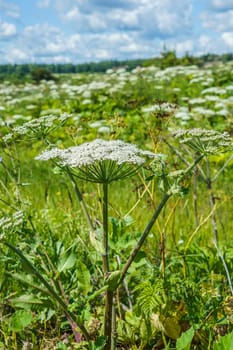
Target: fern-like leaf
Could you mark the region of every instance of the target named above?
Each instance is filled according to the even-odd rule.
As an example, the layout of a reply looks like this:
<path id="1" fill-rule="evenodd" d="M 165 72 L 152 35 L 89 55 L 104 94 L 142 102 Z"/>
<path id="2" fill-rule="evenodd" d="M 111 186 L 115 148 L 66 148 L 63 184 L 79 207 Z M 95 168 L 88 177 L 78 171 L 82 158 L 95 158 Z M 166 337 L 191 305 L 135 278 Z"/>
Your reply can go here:
<path id="1" fill-rule="evenodd" d="M 152 284 L 149 280 L 145 282 L 141 283 L 137 286 L 136 290 L 140 292 L 137 298 L 137 305 L 141 313 L 148 317 L 153 313 L 159 311 L 165 303 L 165 298 L 161 284 L 161 283 L 156 284 Z"/>

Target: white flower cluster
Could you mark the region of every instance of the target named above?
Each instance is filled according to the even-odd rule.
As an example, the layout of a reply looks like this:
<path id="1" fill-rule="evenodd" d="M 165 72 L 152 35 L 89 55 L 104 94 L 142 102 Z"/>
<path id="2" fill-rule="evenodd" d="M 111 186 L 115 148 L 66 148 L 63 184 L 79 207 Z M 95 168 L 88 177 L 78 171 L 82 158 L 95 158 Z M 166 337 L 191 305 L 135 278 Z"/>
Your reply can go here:
<path id="1" fill-rule="evenodd" d="M 231 136 L 226 132 L 220 132 L 213 130 L 204 129 L 198 128 L 193 129 L 179 130 L 173 133 L 173 136 L 178 139 L 179 139 L 180 143 L 187 144 L 196 151 L 202 153 L 207 153 L 212 154 L 217 153 L 226 152 L 233 149 L 233 144 Z"/>
<path id="2" fill-rule="evenodd" d="M 13 128 L 12 132 L 3 137 L 3 141 L 8 141 L 12 139 L 15 135 L 25 135 L 29 133 L 35 133 L 35 134 L 42 130 L 46 131 L 54 127 L 54 126 L 56 122 L 61 125 L 63 125 L 66 120 L 72 116 L 70 114 L 64 113 L 59 116 L 55 115 L 49 115 L 43 116 L 37 119 L 34 119 L 28 122 L 27 122 L 20 126 Z"/>
<path id="3" fill-rule="evenodd" d="M 96 139 L 96 140 L 62 150 L 57 148 L 52 149 L 44 152 L 40 155 L 35 158 L 38 160 L 47 160 L 56 158 L 60 158 L 63 166 L 78 167 L 88 166 L 97 162 L 101 162 L 107 160 L 113 161 L 119 165 L 125 163 L 137 165 L 142 165 L 145 161 L 145 157 L 154 158 L 158 158 L 159 155 L 149 151 L 145 151 L 138 149 L 135 145 L 124 142 L 120 140 L 114 140 L 108 141 L 100 139 Z"/>
<path id="4" fill-rule="evenodd" d="M 52 149 L 44 152 L 35 158 L 38 160 L 46 160 L 59 158 L 61 166 L 67 166 L 73 168 L 77 168 L 80 170 L 79 175 L 80 178 L 94 182 L 109 182 L 124 178 L 134 173 L 136 169 L 144 164 L 149 158 L 154 160 L 160 161 L 163 155 L 153 153 L 149 151 L 145 151 L 138 149 L 135 145 L 124 142 L 120 140 L 112 140 L 108 141 L 100 139 L 96 139 L 96 140 L 62 150 L 57 148 Z"/>

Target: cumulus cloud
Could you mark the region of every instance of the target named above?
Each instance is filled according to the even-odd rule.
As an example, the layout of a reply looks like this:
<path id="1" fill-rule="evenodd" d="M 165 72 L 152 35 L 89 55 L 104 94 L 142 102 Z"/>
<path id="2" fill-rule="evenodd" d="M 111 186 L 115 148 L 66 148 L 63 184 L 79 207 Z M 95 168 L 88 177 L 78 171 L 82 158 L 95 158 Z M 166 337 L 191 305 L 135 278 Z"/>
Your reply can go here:
<path id="1" fill-rule="evenodd" d="M 207 12 L 203 13 L 201 17 L 203 22 L 203 26 L 206 28 L 209 28 L 219 32 L 228 31 L 233 29 L 233 9 L 228 11 L 222 12 L 211 13 Z"/>
<path id="2" fill-rule="evenodd" d="M 7 39 L 15 35 L 17 31 L 16 30 L 16 26 L 14 24 L 6 22 L 0 21 L 0 38 L 3 39 Z"/>
<path id="3" fill-rule="evenodd" d="M 113 59 L 127 59 L 159 56 L 165 44 L 168 50 L 175 50 L 179 56 L 188 52 L 192 54 L 201 54 L 209 52 L 228 52 L 232 50 L 233 14 L 233 0 L 206 0 L 197 4 L 197 0 L 180 0 L 175 2 L 171 0 L 41 0 L 29 1 L 26 6 L 21 3 L 20 8 L 12 1 L 0 0 L 0 38 L 5 43 L 1 47 L 0 62 L 6 61 L 19 62 L 39 62 L 44 63 L 55 62 L 59 63 L 66 62 L 80 63 L 87 61 L 95 61 Z M 38 16 L 30 16 L 30 14 L 37 12 Z M 13 24 L 12 17 L 16 17 Z"/>
<path id="4" fill-rule="evenodd" d="M 159 0 L 137 0 L 125 1 L 123 7 L 120 1 L 113 1 L 109 2 L 97 0 L 85 1 L 85 5 L 81 6 L 80 0 L 76 0 L 70 8 L 69 2 L 65 4 L 57 1 L 56 5 L 61 18 L 67 23 L 72 23 L 76 30 L 80 32 L 108 31 L 110 33 L 118 31 L 137 31 L 139 36 L 150 37 L 156 36 L 169 37 L 189 32 L 191 27 L 191 19 L 192 7 L 189 0 L 181 0 L 174 6 L 173 0 L 163 0 L 163 3 Z"/>
<path id="5" fill-rule="evenodd" d="M 66 52 L 66 42 L 65 38 L 62 33 L 57 27 L 51 26 L 47 23 L 42 24 L 37 24 L 33 26 L 29 26 L 25 28 L 21 35 L 21 39 L 25 46 L 32 51 L 34 55 L 43 57 L 46 56 L 51 56 L 55 54 L 61 54 Z"/>
<path id="6" fill-rule="evenodd" d="M 225 32 L 222 34 L 222 38 L 224 42 L 229 48 L 233 49 L 233 31 L 231 32 Z"/>
<path id="7" fill-rule="evenodd" d="M 191 15 L 192 7 L 190 1 L 186 0 L 182 0 L 176 3 L 176 6 L 174 6 L 174 1 L 170 0 L 165 0 L 162 2 L 159 0 L 149 1 L 145 0 L 141 5 L 139 9 L 139 21 L 142 27 L 145 36 L 149 36 L 147 35 L 153 36 L 157 34 L 161 37 L 171 37 L 181 33 L 184 34 L 190 29 L 191 25 Z"/>

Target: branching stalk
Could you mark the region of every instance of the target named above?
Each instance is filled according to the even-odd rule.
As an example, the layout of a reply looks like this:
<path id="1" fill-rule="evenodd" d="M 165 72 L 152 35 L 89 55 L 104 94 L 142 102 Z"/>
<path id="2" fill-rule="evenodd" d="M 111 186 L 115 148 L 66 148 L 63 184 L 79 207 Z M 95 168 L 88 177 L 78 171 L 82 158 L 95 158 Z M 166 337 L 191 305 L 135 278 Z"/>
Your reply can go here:
<path id="1" fill-rule="evenodd" d="M 143 233 L 137 244 L 133 250 L 130 256 L 122 270 L 122 272 L 118 285 L 123 281 L 125 277 L 128 270 L 135 258 L 135 257 L 140 250 L 147 237 L 150 232 L 160 213 L 163 208 L 168 200 L 168 199 L 173 195 L 169 193 L 165 193 L 161 201 L 154 212 L 151 219 L 150 220 Z"/>
<path id="2" fill-rule="evenodd" d="M 83 335 L 86 340 L 90 340 L 90 336 L 84 325 L 78 322 L 77 323 L 76 317 L 73 313 L 69 311 L 67 306 L 65 302 L 63 300 L 56 292 L 53 288 L 42 275 L 30 261 L 26 257 L 20 250 L 8 242 L 4 240 L 3 243 L 9 248 L 16 253 L 25 264 L 29 267 L 31 271 L 47 289 L 51 296 L 56 300 L 63 310 L 67 318 L 71 323 L 71 320 L 73 325 L 76 324 L 80 329 Z"/>

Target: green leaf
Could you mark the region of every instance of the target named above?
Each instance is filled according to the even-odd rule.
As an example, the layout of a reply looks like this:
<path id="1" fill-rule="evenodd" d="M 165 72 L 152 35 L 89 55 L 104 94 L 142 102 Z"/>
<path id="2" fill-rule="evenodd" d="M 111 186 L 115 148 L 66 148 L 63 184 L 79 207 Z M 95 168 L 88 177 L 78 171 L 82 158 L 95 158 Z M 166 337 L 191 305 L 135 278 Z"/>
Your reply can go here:
<path id="1" fill-rule="evenodd" d="M 10 321 L 10 329 L 13 331 L 18 332 L 22 331 L 28 326 L 31 324 L 33 319 L 32 316 L 31 312 L 23 310 L 18 310 L 11 316 Z"/>
<path id="2" fill-rule="evenodd" d="M 27 275 L 23 273 L 8 273 L 6 274 L 10 276 L 14 279 L 15 279 L 24 284 L 26 284 L 31 287 L 36 289 L 46 294 L 48 294 L 48 290 L 42 287 L 40 283 L 40 285 L 34 282 L 34 281 L 31 275 Z"/>
<path id="3" fill-rule="evenodd" d="M 116 290 L 121 277 L 121 272 L 120 270 L 116 270 L 116 271 L 111 272 L 105 282 L 107 285 L 109 290 L 114 291 Z"/>
<path id="4" fill-rule="evenodd" d="M 64 272 L 66 270 L 71 268 L 75 265 L 76 261 L 76 255 L 72 253 L 71 254 L 67 254 L 63 256 L 62 257 L 59 262 L 57 268 L 59 273 Z"/>
<path id="5" fill-rule="evenodd" d="M 218 342 L 214 343 L 213 350 L 228 350 L 232 349 L 233 339 L 233 332 L 231 332 L 231 333 L 221 337 L 220 338 Z"/>
<path id="6" fill-rule="evenodd" d="M 85 296 L 92 290 L 90 273 L 86 265 L 80 261 L 78 262 L 77 271 L 77 275 L 79 287 L 82 291 Z"/>
<path id="7" fill-rule="evenodd" d="M 189 329 L 185 332 L 183 332 L 181 336 L 177 339 L 176 346 L 176 350 L 189 350 L 190 348 L 191 343 L 195 332 L 192 326 L 190 329 Z"/>
<path id="8" fill-rule="evenodd" d="M 43 302 L 38 298 L 37 298 L 33 295 L 27 294 L 25 294 L 18 297 L 9 299 L 11 303 L 14 307 L 25 308 L 23 309 L 28 309 L 32 306 L 30 305 L 39 304 L 43 304 Z"/>
<path id="9" fill-rule="evenodd" d="M 95 350 L 99 350 L 103 349 L 105 344 L 106 344 L 106 337 L 104 336 L 99 336 L 96 341 L 95 344 Z"/>

